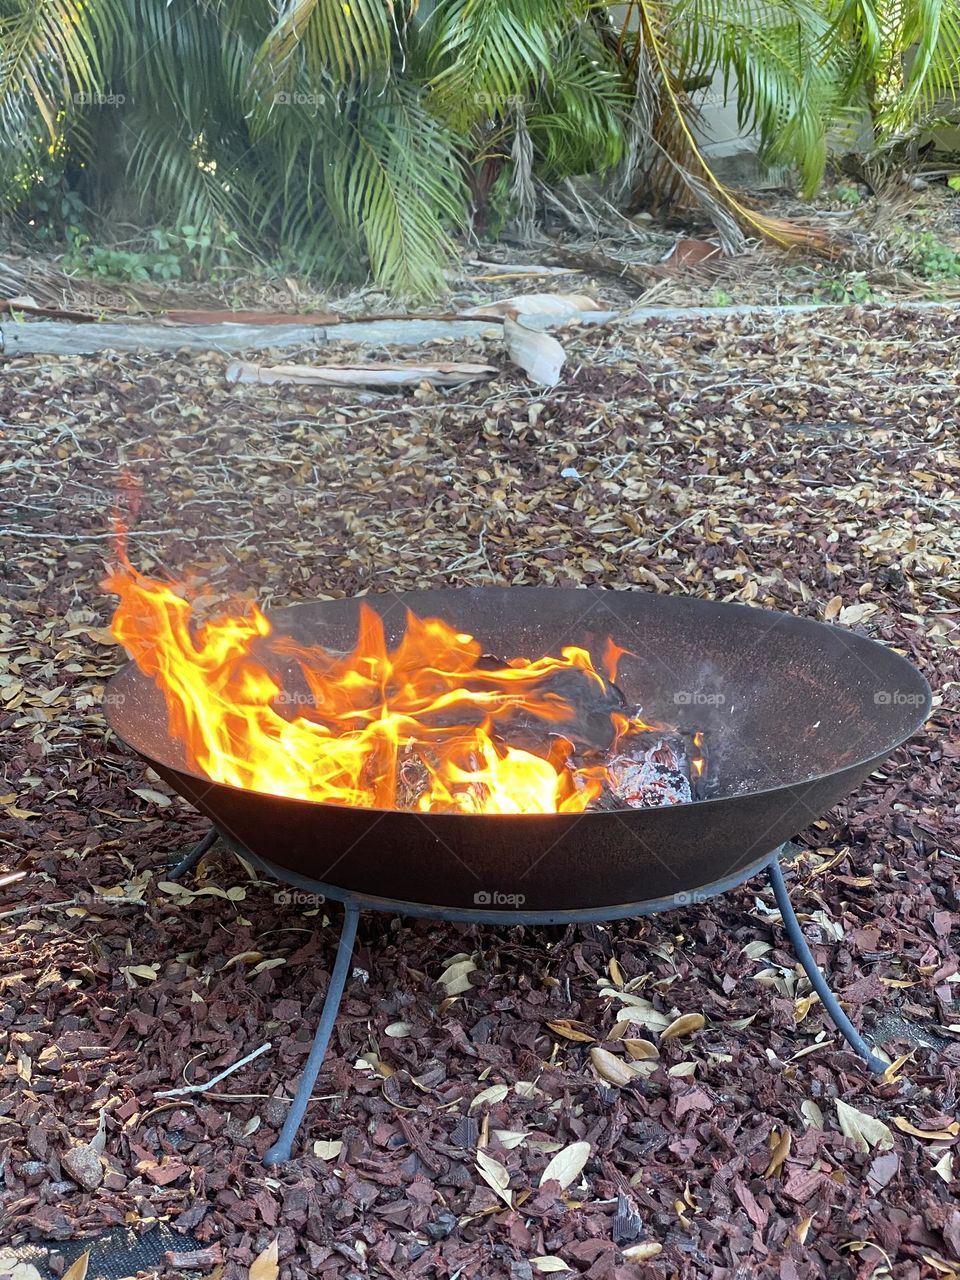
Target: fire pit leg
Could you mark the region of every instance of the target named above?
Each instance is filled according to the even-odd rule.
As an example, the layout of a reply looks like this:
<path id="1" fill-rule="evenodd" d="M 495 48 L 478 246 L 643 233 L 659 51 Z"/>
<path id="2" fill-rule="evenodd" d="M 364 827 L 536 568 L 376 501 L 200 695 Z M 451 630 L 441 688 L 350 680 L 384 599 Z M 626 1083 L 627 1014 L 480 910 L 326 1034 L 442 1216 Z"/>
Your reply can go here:
<path id="1" fill-rule="evenodd" d="M 169 871 L 166 878 L 170 881 L 176 881 L 188 872 L 199 860 L 202 856 L 215 842 L 219 834 L 216 828 L 212 827 L 190 851 L 177 863 Z"/>
<path id="2" fill-rule="evenodd" d="M 341 1002 L 347 978 L 355 940 L 359 915 L 359 907 L 349 902 L 345 904 L 345 914 L 335 962 L 312 1047 L 278 1139 L 266 1152 L 262 1162 L 267 1167 L 284 1163 L 291 1158 L 293 1144 L 310 1100 L 329 1042 Z"/>
<path id="3" fill-rule="evenodd" d="M 865 1061 L 872 1071 L 882 1074 L 889 1064 L 874 1053 L 868 1044 L 852 1025 L 818 967 L 811 951 L 804 937 L 792 905 L 779 861 L 776 857 L 769 865 L 768 874 L 786 931 L 797 956 L 812 985 L 841 1034 L 851 1046 Z"/>

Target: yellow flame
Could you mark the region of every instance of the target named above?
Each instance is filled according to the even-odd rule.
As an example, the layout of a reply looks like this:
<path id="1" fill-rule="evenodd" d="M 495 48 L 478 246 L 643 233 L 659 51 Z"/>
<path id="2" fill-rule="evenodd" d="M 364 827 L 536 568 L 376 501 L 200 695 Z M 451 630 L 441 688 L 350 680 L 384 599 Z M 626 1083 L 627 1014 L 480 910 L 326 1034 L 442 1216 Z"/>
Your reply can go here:
<path id="1" fill-rule="evenodd" d="M 170 733 L 185 745 L 190 766 L 216 781 L 249 790 L 341 805 L 396 808 L 398 762 L 406 749 L 415 748 L 427 776 L 416 803 L 420 809 L 487 813 L 580 813 L 602 791 L 603 768 L 574 768 L 561 726 L 574 716 L 573 708 L 550 687 L 550 676 L 574 668 L 607 689 L 586 650 L 568 645 L 558 657 L 518 658 L 492 671 L 481 665 L 481 644 L 441 620 L 407 615 L 406 633 L 396 646 L 388 649 L 381 618 L 365 604 L 360 607 L 359 639 L 353 651 L 342 656 L 274 634 L 270 621 L 255 607 L 199 625 L 189 603 L 173 586 L 137 573 L 121 554 L 121 567 L 111 573 L 104 585 L 120 597 L 111 630 L 136 663 L 164 692 Z M 505 744 L 497 729 L 520 709 L 559 727 L 546 757 Z M 616 736 L 642 723 L 614 713 L 611 728 Z M 606 654 L 612 671 L 620 651 L 611 644 Z"/>

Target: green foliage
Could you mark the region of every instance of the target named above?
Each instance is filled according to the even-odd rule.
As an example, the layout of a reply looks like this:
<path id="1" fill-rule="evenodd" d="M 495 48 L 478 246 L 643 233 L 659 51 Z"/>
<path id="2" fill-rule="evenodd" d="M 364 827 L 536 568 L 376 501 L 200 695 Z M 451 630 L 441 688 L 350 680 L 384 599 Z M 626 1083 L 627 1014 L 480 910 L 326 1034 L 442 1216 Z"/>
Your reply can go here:
<path id="1" fill-rule="evenodd" d="M 821 277 L 821 284 L 812 292 L 815 301 L 826 301 L 845 304 L 863 303 L 872 300 L 873 294 L 865 272 L 859 271 L 850 271 L 835 275 L 828 275 Z"/>
<path id="2" fill-rule="evenodd" d="M 960 0 L 630 0 L 625 11 L 610 0 L 437 0 L 433 6 L 368 0 L 0 0 L 0 203 L 23 211 L 41 236 L 62 235 L 91 270 L 130 279 L 221 267 L 228 258 L 253 247 L 330 279 L 360 280 L 369 272 L 396 294 L 425 295 L 441 288 L 455 230 L 470 217 L 471 190 L 499 201 L 494 220 L 530 197 L 532 167 L 552 182 L 574 174 L 617 175 L 626 186 L 661 181 L 672 196 L 684 190 L 676 165 L 691 167 L 702 187 L 755 229 L 764 229 L 706 170 L 688 125 L 694 111 L 683 86 L 708 85 L 718 70 L 737 99 L 743 128 L 758 129 L 765 162 L 795 166 L 807 192 L 822 178 L 829 128 L 868 107 L 879 131 L 901 129 L 955 97 L 960 56 Z M 121 246 L 99 254 L 89 246 L 94 222 L 110 242 L 110 219 L 176 229 L 135 252 Z"/>
<path id="3" fill-rule="evenodd" d="M 833 200 L 850 207 L 858 207 L 862 202 L 862 197 L 860 192 L 854 187 L 842 184 L 835 184 L 828 193 Z"/>
<path id="4" fill-rule="evenodd" d="M 947 180 L 947 185 L 952 191 L 960 192 L 960 174 L 951 175 Z"/>
<path id="5" fill-rule="evenodd" d="M 909 257 L 910 264 L 915 273 L 924 279 L 933 282 L 960 282 L 960 253 L 943 243 L 930 231 L 919 234 L 913 243 Z"/>

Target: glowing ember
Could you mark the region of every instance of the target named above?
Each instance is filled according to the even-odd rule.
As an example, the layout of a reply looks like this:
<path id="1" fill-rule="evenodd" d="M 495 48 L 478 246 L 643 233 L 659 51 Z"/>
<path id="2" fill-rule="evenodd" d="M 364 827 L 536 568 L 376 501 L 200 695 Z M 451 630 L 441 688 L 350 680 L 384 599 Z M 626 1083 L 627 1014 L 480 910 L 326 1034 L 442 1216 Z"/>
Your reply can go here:
<path id="1" fill-rule="evenodd" d="M 606 766 L 652 729 L 628 712 L 613 682 L 622 650 L 609 641 L 604 657 L 607 676 L 597 670 L 587 650 L 565 646 L 559 657 L 515 658 L 503 664 L 484 655 L 479 642 L 438 619 L 422 619 L 408 613 L 405 634 L 396 646 L 388 648 L 380 616 L 361 603 L 359 641 L 345 656 L 274 634 L 269 620 L 257 607 L 202 623 L 193 617 L 192 604 L 171 585 L 140 574 L 123 557 L 104 585 L 120 597 L 111 628 L 141 670 L 156 681 L 166 700 L 169 733 L 184 744 L 189 766 L 216 781 L 247 790 L 348 806 L 496 814 L 581 812 L 611 790 L 615 774 Z"/>

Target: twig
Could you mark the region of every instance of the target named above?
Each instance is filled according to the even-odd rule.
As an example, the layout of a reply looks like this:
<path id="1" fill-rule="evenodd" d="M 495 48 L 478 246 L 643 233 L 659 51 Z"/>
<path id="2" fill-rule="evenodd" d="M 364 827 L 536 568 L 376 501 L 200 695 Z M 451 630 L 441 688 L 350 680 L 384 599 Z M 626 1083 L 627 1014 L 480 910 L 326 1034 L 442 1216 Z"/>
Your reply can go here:
<path id="1" fill-rule="evenodd" d="M 94 907 L 118 905 L 134 905 L 145 907 L 146 903 L 137 898 L 114 896 L 94 899 L 86 897 L 80 897 L 54 902 L 28 904 L 0 912 L 0 919 L 3 919 L 49 909 L 61 909 L 75 906 Z"/>
<path id="2" fill-rule="evenodd" d="M 206 1083 L 189 1085 L 175 1089 L 155 1092 L 154 1097 L 178 1097 L 196 1093 L 206 1092 L 231 1074 L 271 1049 L 271 1041 L 266 1043 L 225 1069 Z"/>

